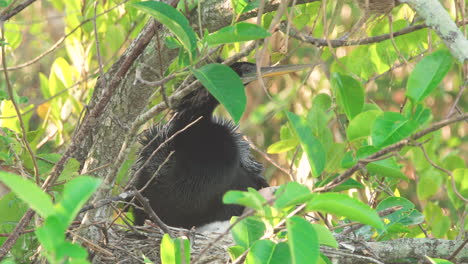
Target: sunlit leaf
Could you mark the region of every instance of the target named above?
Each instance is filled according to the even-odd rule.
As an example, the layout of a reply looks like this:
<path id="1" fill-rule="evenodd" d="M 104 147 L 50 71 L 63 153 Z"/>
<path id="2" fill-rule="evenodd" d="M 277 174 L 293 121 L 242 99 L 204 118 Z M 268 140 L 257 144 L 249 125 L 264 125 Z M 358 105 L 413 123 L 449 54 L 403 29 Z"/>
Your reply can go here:
<path id="1" fill-rule="evenodd" d="M 191 28 L 187 18 L 174 8 L 171 6 L 163 2 L 153 1 L 146 1 L 142 2 L 139 2 L 132 4 L 137 8 L 151 15 L 174 33 L 179 40 L 188 52 L 193 59 L 195 53 L 197 40 L 196 35 L 192 28 Z"/>
<path id="2" fill-rule="evenodd" d="M 31 181 L 24 178 L 18 175 L 2 171 L 0 171 L 0 181 L 10 188 L 18 197 L 24 201 L 34 210 L 41 216 L 45 218 L 53 214 L 54 210 L 52 200 L 41 188 Z"/>
<path id="3" fill-rule="evenodd" d="M 383 224 L 376 212 L 367 205 L 361 202 L 346 195 L 338 193 L 322 193 L 317 195 L 309 202 L 308 202 L 306 210 L 311 211 L 320 211 L 333 214 L 339 216 L 347 217 L 352 220 L 360 222 L 364 224 L 370 225 L 376 228 L 383 228 Z"/>
<path id="4" fill-rule="evenodd" d="M 312 263 L 316 263 L 319 257 L 319 242 L 318 237 L 314 228 L 311 223 L 304 219 L 298 216 L 294 216 L 286 220 L 286 225 L 288 232 L 288 242 L 290 249 L 292 261 L 293 264 Z"/>
<path id="5" fill-rule="evenodd" d="M 288 244 L 284 242 L 276 243 L 270 240 L 259 240 L 254 243 L 248 254 L 246 258 L 246 264 L 286 264 L 291 263 L 291 259 L 290 252 Z"/>
<path id="6" fill-rule="evenodd" d="M 418 128 L 418 124 L 415 121 L 409 120 L 402 115 L 398 113 L 394 112 L 384 112 L 384 114 L 376 118 L 376 119 L 372 128 L 372 142 L 374 146 L 381 147 L 387 146 L 397 142 L 411 135 Z"/>
<path id="7" fill-rule="evenodd" d="M 209 64 L 197 69 L 191 69 L 191 70 L 195 76 L 208 90 L 226 109 L 230 114 L 234 121 L 237 123 L 240 119 L 245 110 L 246 104 L 246 98 L 244 86 L 238 74 L 228 66 L 221 64 Z"/>
<path id="8" fill-rule="evenodd" d="M 234 241 L 239 245 L 245 248 L 249 248 L 253 243 L 261 238 L 264 234 L 266 228 L 264 223 L 260 220 L 254 217 L 249 217 L 242 219 L 238 224 L 234 225 L 231 231 Z M 232 217 L 231 224 L 236 221 L 237 217 Z"/>
<path id="9" fill-rule="evenodd" d="M 426 98 L 440 83 L 448 72 L 453 62 L 453 59 L 449 51 L 445 50 L 438 50 L 423 58 L 415 67 L 408 79 L 406 95 L 415 103 L 420 102 Z"/>
<path id="10" fill-rule="evenodd" d="M 356 117 L 350 121 L 349 125 L 346 130 L 347 136 L 349 141 L 351 141 L 358 138 L 370 136 L 372 127 L 376 118 L 383 113 L 380 111 L 372 110 L 370 111 L 363 112 L 359 114 Z"/>
<path id="11" fill-rule="evenodd" d="M 276 154 L 286 152 L 294 149 L 299 143 L 297 139 L 287 139 L 285 140 L 281 140 L 270 145 L 267 150 L 267 153 L 272 154 Z"/>
<path id="12" fill-rule="evenodd" d="M 361 83 L 349 76 L 338 73 L 334 73 L 332 76 L 332 85 L 335 91 L 337 92 L 339 104 L 343 109 L 349 120 L 351 120 L 363 110 L 365 96 L 364 89 Z"/>
<path id="13" fill-rule="evenodd" d="M 325 167 L 326 163 L 326 153 L 320 141 L 311 134 L 311 129 L 308 125 L 305 120 L 298 116 L 290 112 L 286 112 L 289 120 L 297 134 L 301 143 L 302 147 L 307 154 L 308 159 L 311 166 L 313 176 L 317 177 L 321 174 Z"/>
<path id="14" fill-rule="evenodd" d="M 265 38 L 270 36 L 271 34 L 263 28 L 255 24 L 248 23 L 244 22 L 241 22 L 234 25 L 225 27 L 216 32 L 209 35 L 206 39 L 209 46 L 246 41 L 261 39 Z"/>
<path id="15" fill-rule="evenodd" d="M 55 207 L 56 212 L 61 216 L 64 224 L 68 226 L 76 216 L 76 215 L 85 203 L 97 189 L 101 182 L 100 179 L 88 176 L 81 176 L 71 180 L 67 183 L 65 185 L 61 201 L 58 202 Z"/>

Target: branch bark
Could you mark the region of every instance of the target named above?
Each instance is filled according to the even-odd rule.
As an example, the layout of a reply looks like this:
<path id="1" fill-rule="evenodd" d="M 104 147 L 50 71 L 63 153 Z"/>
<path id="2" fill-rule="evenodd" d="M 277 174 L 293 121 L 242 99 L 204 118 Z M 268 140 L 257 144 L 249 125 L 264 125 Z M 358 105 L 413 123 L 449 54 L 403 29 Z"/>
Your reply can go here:
<path id="1" fill-rule="evenodd" d="M 444 42 L 445 44 L 450 50 L 455 58 L 462 63 L 468 61 L 468 41 L 461 31 L 457 27 L 454 21 L 452 20 L 447 12 L 438 0 L 399 0 L 400 2 L 409 4 L 414 11 L 425 20 L 426 24 L 432 28 Z"/>

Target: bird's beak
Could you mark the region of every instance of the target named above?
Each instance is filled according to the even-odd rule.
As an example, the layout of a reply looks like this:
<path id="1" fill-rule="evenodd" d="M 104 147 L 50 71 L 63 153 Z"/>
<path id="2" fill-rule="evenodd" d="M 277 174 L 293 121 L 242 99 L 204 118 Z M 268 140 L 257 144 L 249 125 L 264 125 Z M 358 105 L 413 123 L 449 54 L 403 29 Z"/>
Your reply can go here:
<path id="1" fill-rule="evenodd" d="M 308 68 L 310 69 L 317 65 L 315 64 L 296 64 L 292 65 L 283 65 L 271 67 L 261 67 L 260 69 L 261 73 L 261 77 L 268 77 L 282 75 L 293 72 L 295 72 L 303 70 Z M 241 78 L 244 84 L 246 84 L 253 81 L 258 79 L 257 72 L 254 72 L 247 74 Z"/>

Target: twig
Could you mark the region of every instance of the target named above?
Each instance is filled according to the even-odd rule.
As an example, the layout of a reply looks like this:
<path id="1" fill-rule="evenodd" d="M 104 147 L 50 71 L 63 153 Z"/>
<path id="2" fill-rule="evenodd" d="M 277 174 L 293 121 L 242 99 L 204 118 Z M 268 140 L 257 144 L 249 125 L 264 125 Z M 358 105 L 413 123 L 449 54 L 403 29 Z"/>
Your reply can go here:
<path id="1" fill-rule="evenodd" d="M 326 185 L 322 187 L 314 189 L 318 192 L 323 192 L 331 189 L 335 186 L 340 184 L 344 181 L 350 177 L 358 170 L 364 167 L 369 163 L 391 152 L 399 151 L 403 147 L 410 144 L 409 143 L 420 138 L 445 126 L 464 120 L 468 120 L 468 113 L 466 113 L 461 115 L 435 123 L 431 126 L 421 131 L 416 133 L 409 137 L 387 147 L 369 156 L 365 159 L 360 160 L 352 167 L 341 174 L 333 180 Z"/>
<path id="2" fill-rule="evenodd" d="M 152 208 L 148 201 L 148 199 L 143 197 L 139 191 L 135 188 L 133 189 L 134 191 L 135 197 L 142 205 L 144 209 L 144 210 L 149 216 L 154 223 L 158 224 L 159 227 L 166 233 L 170 235 L 170 237 L 174 237 L 171 231 L 168 227 L 157 215 Z"/>
<path id="3" fill-rule="evenodd" d="M 98 0 L 95 0 L 94 5 L 94 15 L 92 20 L 93 22 L 94 32 L 96 48 L 96 54 L 98 62 L 100 78 L 103 78 L 104 84 L 104 86 L 107 86 L 107 78 L 104 73 L 103 67 L 103 63 L 100 48 L 100 44 L 98 31 L 97 26 L 97 12 Z"/>
<path id="4" fill-rule="evenodd" d="M 28 209 L 21 219 L 10 234 L 10 235 L 3 244 L 0 249 L 0 260 L 2 260 L 10 251 L 13 246 L 16 242 L 20 235 L 31 220 L 35 213 L 32 209 Z"/>
<path id="5" fill-rule="evenodd" d="M 395 32 L 393 34 L 385 34 L 351 41 L 338 39 L 328 40 L 332 48 L 347 46 L 353 46 L 364 45 L 381 42 L 390 39 L 391 35 L 395 38 L 415 31 L 423 29 L 429 27 L 425 24 L 417 24 L 419 25 L 410 26 Z M 299 32 L 292 28 L 289 35 L 294 38 L 313 45 L 318 47 L 329 46 L 326 39 L 315 38 L 304 34 Z M 283 22 L 280 27 L 280 29 L 284 34 L 286 30 L 286 24 Z M 464 20 L 457 23 L 458 26 L 460 26 L 468 24 L 468 20 Z"/>
<path id="6" fill-rule="evenodd" d="M 262 155 L 262 157 L 266 159 L 269 162 L 276 167 L 281 171 L 287 175 L 290 179 L 291 181 L 295 181 L 295 180 L 293 176 L 288 170 L 284 168 L 268 156 L 268 154 L 264 152 L 260 149 L 252 142 L 245 136 L 242 137 L 249 143 L 249 144 L 251 148 L 257 152 Z"/>
<path id="7" fill-rule="evenodd" d="M 449 118 L 453 113 L 461 97 L 462 96 L 465 89 L 468 84 L 468 80 L 467 78 L 462 86 L 461 86 L 457 95 L 448 112 L 446 116 L 446 118 Z"/>
<path id="8" fill-rule="evenodd" d="M 8 94 L 13 105 L 18 119 L 21 130 L 22 136 L 21 140 L 22 140 L 31 158 L 33 164 L 34 172 L 34 176 L 36 184 L 40 184 L 39 170 L 36 158 L 32 149 L 27 139 L 27 133 L 25 128 L 24 121 L 21 114 L 21 111 L 15 99 L 12 85 L 9 78 L 8 71 L 3 70 L 5 78 Z M 2 65 L 3 69 L 7 68 L 5 45 L 1 45 Z M 4 24 L 0 23 L 1 37 L 2 42 L 5 38 L 4 33 Z"/>
<path id="9" fill-rule="evenodd" d="M 439 166 L 432 161 L 428 155 L 423 145 L 424 144 L 417 144 L 416 142 L 417 147 L 418 145 L 422 151 L 424 156 L 429 163 L 435 168 L 445 173 L 451 178 L 451 182 L 452 188 L 454 192 L 460 199 L 466 203 L 468 203 L 468 199 L 465 198 L 457 189 L 455 181 L 454 176 L 451 171 L 448 170 Z"/>
<path id="10" fill-rule="evenodd" d="M 4 21 L 6 21 L 20 12 L 25 8 L 32 4 L 32 3 L 36 1 L 37 0 L 26 0 L 26 1 L 18 5 L 10 11 L 5 13 L 3 11 L 0 15 L 0 24 L 3 24 Z"/>
<path id="11" fill-rule="evenodd" d="M 246 218 L 254 214 L 256 212 L 252 210 L 247 212 L 246 212 L 237 218 L 235 222 L 230 225 L 223 233 L 216 237 L 217 238 L 213 240 L 202 250 L 201 250 L 197 257 L 193 259 L 192 263 L 195 264 L 199 261 L 200 257 L 204 255 L 209 249 L 229 233 L 235 225 L 236 225 L 241 221 Z M 234 263 L 235 262 L 231 263 L 234 264 Z"/>

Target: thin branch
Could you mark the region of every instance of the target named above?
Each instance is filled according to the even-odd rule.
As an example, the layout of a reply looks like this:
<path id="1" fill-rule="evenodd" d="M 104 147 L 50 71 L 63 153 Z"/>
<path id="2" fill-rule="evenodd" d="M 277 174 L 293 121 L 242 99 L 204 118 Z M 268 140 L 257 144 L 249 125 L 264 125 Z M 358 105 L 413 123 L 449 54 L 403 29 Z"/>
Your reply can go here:
<path id="1" fill-rule="evenodd" d="M 35 213 L 32 209 L 28 209 L 21 219 L 10 234 L 10 235 L 0 248 L 0 260 L 2 260 L 10 251 L 13 246 L 16 242 L 20 235 L 29 223 L 34 215 Z"/>
<path id="2" fill-rule="evenodd" d="M 451 171 L 448 170 L 439 166 L 432 161 L 428 155 L 423 145 L 424 144 L 417 144 L 415 145 L 419 146 L 422 151 L 425 158 L 433 167 L 447 174 L 450 178 L 453 191 L 460 199 L 466 203 L 468 203 L 468 199 L 465 198 L 457 189 L 454 177 Z"/>
<path id="3" fill-rule="evenodd" d="M 97 26 L 97 12 L 98 0 L 95 0 L 94 5 L 94 15 L 92 20 L 93 22 L 94 31 L 96 48 L 96 54 L 98 62 L 100 78 L 103 78 L 104 84 L 104 86 L 107 86 L 107 77 L 104 75 L 103 64 L 100 48 L 100 44 L 98 31 Z"/>
<path id="4" fill-rule="evenodd" d="M 425 24 L 417 24 L 419 25 L 410 26 L 395 32 L 387 34 L 380 35 L 372 37 L 364 38 L 356 40 L 347 40 L 335 39 L 331 40 L 316 38 L 306 35 L 300 32 L 293 28 L 290 29 L 289 35 L 294 38 L 313 45 L 319 47 L 324 47 L 329 46 L 334 47 L 332 48 L 347 46 L 354 46 L 371 44 L 381 42 L 389 39 L 394 38 L 419 30 L 429 27 Z M 280 29 L 284 34 L 286 31 L 286 25 L 284 21 L 280 25 Z M 460 26 L 468 24 L 468 20 L 464 20 L 457 23 L 458 26 Z M 330 45 L 328 43 L 329 40 Z"/>
<path id="5" fill-rule="evenodd" d="M 174 237 L 174 236 L 171 231 L 168 227 L 157 215 L 152 208 L 148 201 L 148 199 L 143 197 L 139 191 L 137 191 L 134 187 L 135 194 L 135 198 L 141 203 L 143 207 L 145 212 L 148 214 L 152 221 L 158 225 L 164 232 L 170 235 L 170 237 Z"/>
<path id="6" fill-rule="evenodd" d="M 3 22 L 8 20 L 20 12 L 25 8 L 32 4 L 32 3 L 36 1 L 37 0 L 26 0 L 26 1 L 18 5 L 10 11 L 5 13 L 3 11 L 0 15 L 0 24 L 3 24 Z"/>
<path id="7" fill-rule="evenodd" d="M 353 175 L 356 171 L 365 167 L 369 163 L 389 153 L 393 152 L 398 151 L 405 146 L 409 145 L 413 141 L 418 139 L 445 126 L 464 120 L 468 120 L 468 113 L 466 113 L 461 115 L 435 123 L 431 126 L 421 131 L 416 133 L 409 137 L 387 147 L 364 159 L 359 160 L 355 165 L 341 174 L 333 180 L 326 185 L 322 187 L 314 189 L 317 192 L 322 192 L 327 191 L 331 189 L 335 186 L 340 184 L 347 179 Z"/>
<path id="8" fill-rule="evenodd" d="M 265 159 L 284 173 L 289 177 L 291 181 L 295 181 L 294 176 L 285 168 L 284 168 L 268 156 L 269 155 L 260 149 L 252 142 L 245 136 L 243 138 L 249 143 L 250 147 L 258 153 L 261 154 L 264 159 Z"/>
<path id="9" fill-rule="evenodd" d="M 8 94 L 13 105 L 18 119 L 21 130 L 22 136 L 21 140 L 22 140 L 31 158 L 33 164 L 34 172 L 34 176 L 36 184 L 40 184 L 39 170 L 36 158 L 27 138 L 27 134 L 22 116 L 21 111 L 15 99 L 13 88 L 9 78 L 8 71 L 4 70 L 3 71 L 7 88 Z M 2 65 L 3 69 L 7 68 L 5 45 L 1 45 Z M 2 23 L 0 24 L 1 36 L 1 41 L 5 40 L 4 31 L 4 24 Z"/>

